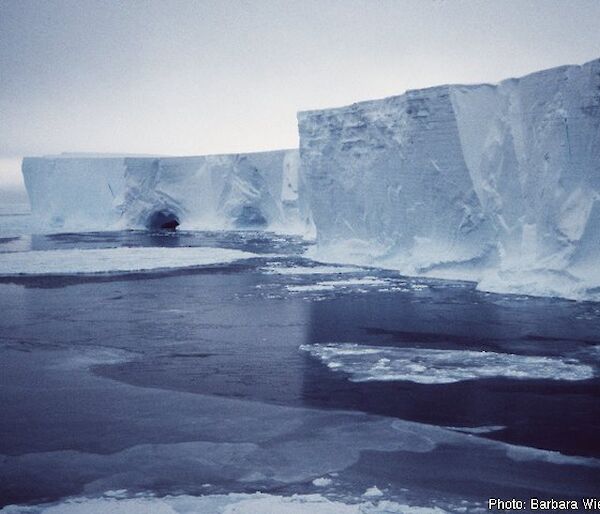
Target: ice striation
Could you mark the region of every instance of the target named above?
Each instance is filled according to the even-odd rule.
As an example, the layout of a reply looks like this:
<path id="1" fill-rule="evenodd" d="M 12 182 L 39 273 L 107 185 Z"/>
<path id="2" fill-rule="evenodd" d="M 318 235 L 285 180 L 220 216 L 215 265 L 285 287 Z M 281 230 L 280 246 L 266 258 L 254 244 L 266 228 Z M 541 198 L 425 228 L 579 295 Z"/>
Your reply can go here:
<path id="1" fill-rule="evenodd" d="M 123 228 L 259 229 L 308 234 L 316 229 L 317 244 L 309 254 L 320 261 L 386 267 L 411 275 L 475 280 L 482 290 L 600 300 L 600 58 L 580 66 L 562 66 L 492 85 L 445 85 L 337 108 L 298 113 L 300 149 L 259 153 L 192 157 L 114 157 L 66 156 L 24 159 L 23 171 L 34 214 L 41 225 L 67 230 Z"/>
<path id="2" fill-rule="evenodd" d="M 42 227 L 61 230 L 100 230 L 129 228 L 168 229 L 176 228 L 213 230 L 250 228 L 299 233 L 310 232 L 311 222 L 305 195 L 299 194 L 302 187 L 297 149 L 281 151 L 189 157 L 107 157 L 92 155 L 64 155 L 24 159 L 22 168 L 25 182 L 30 198 L 33 215 Z"/>

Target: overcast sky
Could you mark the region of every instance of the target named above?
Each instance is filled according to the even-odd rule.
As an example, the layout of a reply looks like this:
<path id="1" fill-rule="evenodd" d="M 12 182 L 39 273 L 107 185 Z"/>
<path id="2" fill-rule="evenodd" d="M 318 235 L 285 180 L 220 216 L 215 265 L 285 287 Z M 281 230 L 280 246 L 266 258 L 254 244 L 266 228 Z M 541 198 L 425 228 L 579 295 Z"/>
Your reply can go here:
<path id="1" fill-rule="evenodd" d="M 197 1 L 177 0 L 0 0 L 0 185 L 18 181 L 18 157 L 67 151 L 185 154 L 222 153 L 297 146 L 296 111 L 338 105 L 401 93 L 405 90 L 445 83 L 492 82 L 560 64 L 582 63 L 600 56 L 600 0 L 472 0 L 313 0 Z"/>

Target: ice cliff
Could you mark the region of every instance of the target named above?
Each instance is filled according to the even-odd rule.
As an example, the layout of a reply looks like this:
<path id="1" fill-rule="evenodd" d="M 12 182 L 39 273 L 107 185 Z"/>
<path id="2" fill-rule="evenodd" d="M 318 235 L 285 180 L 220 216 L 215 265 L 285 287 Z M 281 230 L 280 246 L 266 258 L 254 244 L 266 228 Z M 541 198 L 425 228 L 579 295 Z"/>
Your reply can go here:
<path id="1" fill-rule="evenodd" d="M 345 107 L 299 113 L 300 154 L 319 243 L 315 255 L 323 259 L 394 267 L 408 274 L 476 280 L 487 290 L 580 297 L 600 297 L 600 59 L 581 66 L 564 66 L 491 85 L 451 85 L 413 91 L 395 97 L 358 103 Z"/>
<path id="2" fill-rule="evenodd" d="M 50 229 L 65 230 L 100 230 L 130 228 L 173 228 L 180 224 L 182 228 L 211 230 L 249 228 L 303 233 L 311 227 L 310 215 L 302 188 L 297 149 L 268 152 L 188 157 L 110 157 L 78 155 L 64 155 L 24 159 L 22 169 L 34 216 L 39 224 Z"/>
<path id="3" fill-rule="evenodd" d="M 190 157 L 117 157 L 65 156 L 24 159 L 23 174 L 37 221 L 53 228 L 72 230 L 174 227 L 205 229 L 255 228 L 304 234 L 315 223 L 317 243 L 312 255 L 320 260 L 376 265 L 398 269 L 407 274 L 475 280 L 486 290 L 600 299 L 600 59 L 580 66 L 564 66 L 491 85 L 448 85 L 413 91 L 395 97 L 358 103 L 351 106 L 298 113 L 300 149 L 249 154 Z"/>

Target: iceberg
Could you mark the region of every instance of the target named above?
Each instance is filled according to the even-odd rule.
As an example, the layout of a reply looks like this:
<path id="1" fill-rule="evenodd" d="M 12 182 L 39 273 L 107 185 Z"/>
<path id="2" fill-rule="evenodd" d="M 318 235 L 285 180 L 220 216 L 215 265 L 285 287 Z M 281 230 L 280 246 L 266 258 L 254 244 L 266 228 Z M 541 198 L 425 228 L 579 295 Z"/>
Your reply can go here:
<path id="1" fill-rule="evenodd" d="M 249 228 L 306 234 L 312 227 L 305 195 L 301 194 L 302 184 L 299 174 L 298 150 L 281 150 L 269 152 L 188 157 L 140 157 L 67 154 L 23 159 L 22 170 L 34 217 L 39 226 L 52 230 L 169 229 L 175 228 L 212 230 Z"/>
<path id="2" fill-rule="evenodd" d="M 320 260 L 391 267 L 412 275 L 475 280 L 486 290 L 580 297 L 598 296 L 600 251 L 600 59 L 580 66 L 562 66 L 492 85 L 448 85 L 407 92 L 403 95 L 330 109 L 298 113 L 301 162 L 311 198 L 312 215 L 316 227 L 318 244 L 315 254 Z"/>
<path id="3" fill-rule="evenodd" d="M 600 300 L 600 58 L 585 64 L 553 68 L 495 84 L 438 86 L 347 106 L 298 113 L 299 149 L 255 153 L 188 157 L 151 157 L 66 155 L 23 159 L 23 174 L 36 221 L 54 230 L 100 230 L 129 228 L 222 230 L 247 228 L 315 236 L 317 243 L 307 255 L 318 261 L 396 269 L 408 275 L 478 281 L 478 288 L 489 291 Z"/>
<path id="4" fill-rule="evenodd" d="M 22 170 L 25 185 L 28 193 L 32 215 L 41 229 L 90 230 L 108 230 L 116 226 L 119 220 L 119 212 L 116 206 L 118 196 L 123 193 L 125 186 L 125 158 L 116 156 L 104 156 L 73 154 L 65 154 L 58 156 L 36 157 L 27 157 L 23 159 Z"/>

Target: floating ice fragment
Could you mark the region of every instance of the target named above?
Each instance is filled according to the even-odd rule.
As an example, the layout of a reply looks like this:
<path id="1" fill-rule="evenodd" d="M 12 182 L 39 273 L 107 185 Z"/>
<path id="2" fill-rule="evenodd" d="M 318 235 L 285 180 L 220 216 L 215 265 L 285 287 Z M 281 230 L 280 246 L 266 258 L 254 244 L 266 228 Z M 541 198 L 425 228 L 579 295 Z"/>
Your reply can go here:
<path id="1" fill-rule="evenodd" d="M 385 280 L 369 276 L 360 278 L 340 280 L 334 280 L 318 282 L 316 284 L 298 285 L 287 285 L 286 287 L 288 291 L 295 292 L 326 291 L 344 287 L 367 286 L 367 287 L 383 285 L 389 283 Z"/>
<path id="2" fill-rule="evenodd" d="M 258 257 L 255 254 L 238 250 L 206 247 L 178 247 L 174 248 L 154 247 L 118 247 L 120 248 L 51 250 L 5 253 L 0 254 L 0 276 L 29 275 L 50 275 L 114 273 L 184 268 L 229 263 L 237 260 Z"/>
<path id="3" fill-rule="evenodd" d="M 301 345 L 300 349 L 320 360 L 331 369 L 335 371 L 342 371 L 350 375 L 350 380 L 356 382 L 381 381 L 410 381 L 423 384 L 440 384 L 495 377 L 502 377 L 516 379 L 585 380 L 594 377 L 594 371 L 592 367 L 575 359 L 554 357 L 521 355 L 483 351 L 461 350 L 446 350 L 421 348 L 383 347 L 350 343 Z"/>
<path id="4" fill-rule="evenodd" d="M 299 266 L 283 267 L 271 266 L 262 270 L 263 272 L 268 274 L 287 275 L 330 275 L 363 272 L 364 268 L 343 266 Z"/>
<path id="5" fill-rule="evenodd" d="M 365 491 L 362 496 L 364 497 L 371 498 L 379 497 L 383 496 L 383 492 L 376 486 L 372 486 Z"/>
<path id="6" fill-rule="evenodd" d="M 332 484 L 332 480 L 329 478 L 324 477 L 320 477 L 313 480 L 312 483 L 315 486 L 320 487 L 324 487 Z"/>

